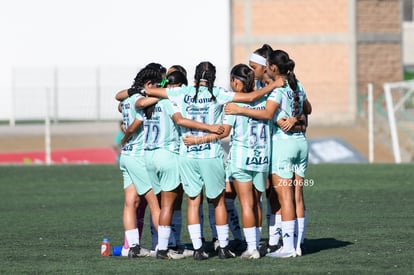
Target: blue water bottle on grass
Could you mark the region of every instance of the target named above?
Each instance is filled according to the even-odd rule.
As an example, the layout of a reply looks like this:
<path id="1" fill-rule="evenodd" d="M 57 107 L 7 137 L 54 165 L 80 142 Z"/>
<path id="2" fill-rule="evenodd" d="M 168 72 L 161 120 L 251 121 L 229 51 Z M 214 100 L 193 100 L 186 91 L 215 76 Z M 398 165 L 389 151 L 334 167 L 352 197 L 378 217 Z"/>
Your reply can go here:
<path id="1" fill-rule="evenodd" d="M 115 256 L 121 256 L 122 252 L 122 246 L 114 246 L 112 251 L 112 255 Z"/>

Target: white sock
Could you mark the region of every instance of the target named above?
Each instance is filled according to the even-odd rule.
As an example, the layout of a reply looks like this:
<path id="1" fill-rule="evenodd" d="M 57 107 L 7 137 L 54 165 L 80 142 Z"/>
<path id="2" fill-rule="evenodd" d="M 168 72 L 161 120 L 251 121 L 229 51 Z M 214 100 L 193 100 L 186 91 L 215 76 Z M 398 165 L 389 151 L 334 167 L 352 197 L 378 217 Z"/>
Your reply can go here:
<path id="1" fill-rule="evenodd" d="M 277 239 L 278 243 L 281 238 L 282 240 L 282 219 L 281 214 L 276 214 L 275 217 L 276 232 L 278 236 L 278 241 Z"/>
<path id="2" fill-rule="evenodd" d="M 167 250 L 168 246 L 169 238 L 171 234 L 171 227 L 169 226 L 163 226 L 159 225 L 158 230 L 158 249 L 161 250 Z"/>
<path id="3" fill-rule="evenodd" d="M 262 227 L 255 227 L 256 235 L 255 233 L 256 237 L 256 247 L 258 247 L 260 243 L 261 237 L 261 235 Z"/>
<path id="4" fill-rule="evenodd" d="M 214 204 L 212 203 L 208 203 L 208 212 L 210 227 L 212 231 L 212 238 L 217 239 L 218 239 L 218 234 L 216 229 L 215 218 L 215 211 Z"/>
<path id="5" fill-rule="evenodd" d="M 268 244 L 271 245 L 275 245 L 277 243 L 276 238 L 276 230 L 275 219 L 275 215 L 273 214 L 272 213 L 269 219 L 269 225 L 268 229 L 269 239 Z"/>
<path id="6" fill-rule="evenodd" d="M 283 242 L 283 251 L 286 251 L 284 252 L 295 250 L 294 241 L 294 237 L 295 221 L 297 220 L 291 220 L 289 221 L 282 221 Z"/>
<path id="7" fill-rule="evenodd" d="M 295 247 L 300 247 L 301 242 L 303 238 L 304 232 L 304 226 L 305 218 L 297 218 L 298 231 L 297 232 L 297 239 L 295 245 Z"/>
<path id="8" fill-rule="evenodd" d="M 272 214 L 270 218 L 269 235 L 269 245 L 273 245 L 271 246 L 277 245 L 281 237 L 281 215 L 274 215 Z"/>
<path id="9" fill-rule="evenodd" d="M 236 208 L 234 203 L 234 199 L 229 198 L 225 198 L 225 204 L 228 216 L 228 223 L 231 231 L 235 240 L 236 239 L 242 240 L 242 235 L 240 225 L 238 212 Z"/>
<path id="10" fill-rule="evenodd" d="M 246 242 L 247 242 L 247 249 L 250 253 L 251 252 L 256 249 L 257 245 L 256 244 L 256 232 L 257 227 L 251 227 L 249 228 L 243 228 L 243 230 Z"/>
<path id="11" fill-rule="evenodd" d="M 201 228 L 200 224 L 194 224 L 192 225 L 188 225 L 188 229 L 191 240 L 192 240 L 193 248 L 196 250 L 200 248 L 201 248 L 202 244 L 201 235 Z"/>
<path id="12" fill-rule="evenodd" d="M 216 225 L 217 234 L 219 242 L 220 247 L 224 248 L 225 247 L 228 245 L 229 241 L 229 225 L 227 224 L 223 225 L 219 225 L 221 226 Z"/>
<path id="13" fill-rule="evenodd" d="M 180 244 L 181 240 L 182 220 L 182 211 L 180 210 L 174 210 L 173 213 L 171 225 L 171 230 L 172 232 L 175 237 L 176 243 L 177 245 Z"/>
<path id="14" fill-rule="evenodd" d="M 136 228 L 134 229 L 125 231 L 125 235 L 127 239 L 129 247 L 130 247 L 134 246 L 139 245 L 139 235 L 138 228 Z"/>

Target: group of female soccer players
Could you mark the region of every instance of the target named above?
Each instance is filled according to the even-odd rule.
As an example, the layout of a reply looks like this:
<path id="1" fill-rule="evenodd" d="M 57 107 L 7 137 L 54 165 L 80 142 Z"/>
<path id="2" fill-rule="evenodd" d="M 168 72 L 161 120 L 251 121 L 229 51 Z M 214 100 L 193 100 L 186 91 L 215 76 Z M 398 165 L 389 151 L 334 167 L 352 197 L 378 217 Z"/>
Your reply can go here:
<path id="1" fill-rule="evenodd" d="M 308 158 L 308 149 L 305 134 L 307 123 L 307 115 L 311 113 L 311 106 L 301 85 L 294 73 L 295 63 L 284 50 L 274 50 L 266 44 L 250 56 L 249 65 L 239 64 L 233 67 L 230 74 L 231 91 L 215 86 L 216 70 L 214 65 L 209 62 L 201 62 L 196 67 L 193 85 L 188 85 L 186 71 L 180 66 L 173 66 L 168 71 L 159 64 L 151 63 L 139 71 L 131 88 L 119 92 L 116 97 L 120 102 L 125 135 L 122 141 L 120 168 L 123 174 L 125 199 L 123 217 L 125 236 L 123 254 L 132 257 L 150 256 L 151 252 L 140 246 L 140 231 L 137 226 L 136 209 L 144 197 L 150 209 L 152 225 L 157 235 L 156 257 L 162 259 L 176 259 L 190 256 L 199 261 L 209 257 L 204 248 L 200 215 L 200 206 L 205 195 L 214 209 L 215 227 L 217 235 L 217 254 L 219 258 L 235 258 L 236 254 L 229 245 L 229 227 L 225 199 L 226 192 L 235 191 L 240 201 L 243 233 L 248 248 L 239 256 L 243 259 L 255 259 L 265 256 L 280 258 L 302 255 L 301 247 L 306 223 L 302 189 Z M 194 250 L 170 250 L 170 245 L 178 243 L 179 235 L 173 234 L 172 225 L 174 209 L 179 209 L 183 191 L 187 196 L 187 226 Z M 269 221 L 269 242 L 259 247 L 262 218 L 261 194 L 267 194 L 268 210 L 272 209 Z M 225 161 L 221 140 L 230 135 L 230 148 Z"/>

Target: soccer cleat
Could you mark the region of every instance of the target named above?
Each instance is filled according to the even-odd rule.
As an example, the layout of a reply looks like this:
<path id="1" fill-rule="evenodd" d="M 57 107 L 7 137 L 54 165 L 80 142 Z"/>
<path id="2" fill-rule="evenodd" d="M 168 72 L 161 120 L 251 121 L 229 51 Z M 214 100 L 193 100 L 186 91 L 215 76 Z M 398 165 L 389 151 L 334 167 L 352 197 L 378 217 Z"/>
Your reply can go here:
<path id="1" fill-rule="evenodd" d="M 242 253 L 240 257 L 242 259 L 259 259 L 261 256 L 258 250 L 254 249 L 256 250 L 254 250 L 250 252 L 247 250 Z"/>
<path id="2" fill-rule="evenodd" d="M 194 250 L 193 254 L 193 258 L 196 260 L 205 260 L 209 258 L 208 254 L 205 252 L 203 248 L 198 248 L 200 249 Z"/>
<path id="3" fill-rule="evenodd" d="M 281 246 L 282 245 L 270 245 L 267 247 L 267 251 L 269 251 L 266 253 L 271 253 L 277 251 Z"/>
<path id="4" fill-rule="evenodd" d="M 183 255 L 184 258 L 192 257 L 194 252 L 193 250 L 187 249 L 183 247 L 179 246 L 177 246 L 173 248 L 168 249 L 171 251 L 180 255 Z"/>
<path id="5" fill-rule="evenodd" d="M 193 256 L 194 251 L 189 249 L 183 249 L 182 251 L 178 251 L 178 253 L 182 254 L 185 258 L 188 258 Z"/>
<path id="6" fill-rule="evenodd" d="M 156 258 L 159 259 L 170 259 L 169 255 L 168 254 L 168 250 L 157 250 L 156 253 Z"/>
<path id="7" fill-rule="evenodd" d="M 286 251 L 283 250 L 283 247 L 281 247 L 281 248 L 276 251 L 275 251 L 271 253 L 266 254 L 266 256 L 276 258 L 283 258 L 296 257 L 296 250 Z"/>
<path id="8" fill-rule="evenodd" d="M 235 258 L 236 256 L 236 254 L 230 250 L 229 246 L 224 247 L 226 248 L 218 247 L 218 256 L 220 259 Z"/>
<path id="9" fill-rule="evenodd" d="M 169 249 L 168 251 L 168 255 L 170 259 L 184 259 L 185 257 L 186 256 L 182 253 L 180 253 L 177 251 Z"/>
<path id="10" fill-rule="evenodd" d="M 139 245 L 135 245 L 135 246 L 130 247 L 128 254 L 128 258 L 147 257 L 151 255 L 150 250 L 144 248 Z"/>
<path id="11" fill-rule="evenodd" d="M 260 256 L 263 257 L 267 254 L 270 253 L 274 252 L 280 248 L 280 246 L 278 245 L 273 245 L 265 244 L 261 246 L 260 245 L 259 250 Z"/>
<path id="12" fill-rule="evenodd" d="M 189 251 L 190 250 L 184 251 L 185 250 L 177 251 L 171 249 L 167 249 L 169 250 L 157 250 L 156 257 L 159 259 L 175 259 L 175 260 L 179 259 L 183 259 L 190 256 L 187 255 L 193 256 L 193 252 L 191 250 L 191 255 Z M 184 253 L 185 251 L 185 255 Z"/>

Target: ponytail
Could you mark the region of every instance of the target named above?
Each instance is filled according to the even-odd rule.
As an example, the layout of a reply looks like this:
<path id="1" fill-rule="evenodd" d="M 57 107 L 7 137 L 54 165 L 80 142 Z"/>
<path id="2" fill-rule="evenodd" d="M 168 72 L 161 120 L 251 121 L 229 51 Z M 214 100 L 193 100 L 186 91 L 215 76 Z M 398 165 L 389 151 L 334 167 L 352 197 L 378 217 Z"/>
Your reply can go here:
<path id="1" fill-rule="evenodd" d="M 195 83 L 196 93 L 193 99 L 193 102 L 196 102 L 198 93 L 199 92 L 200 82 L 202 81 L 207 83 L 207 87 L 209 92 L 210 92 L 212 100 L 215 102 L 216 98 L 213 93 L 213 89 L 216 76 L 216 69 L 214 65 L 212 63 L 208 62 L 201 62 L 196 68 L 195 75 L 194 80 L 195 78 Z"/>

